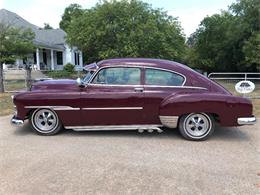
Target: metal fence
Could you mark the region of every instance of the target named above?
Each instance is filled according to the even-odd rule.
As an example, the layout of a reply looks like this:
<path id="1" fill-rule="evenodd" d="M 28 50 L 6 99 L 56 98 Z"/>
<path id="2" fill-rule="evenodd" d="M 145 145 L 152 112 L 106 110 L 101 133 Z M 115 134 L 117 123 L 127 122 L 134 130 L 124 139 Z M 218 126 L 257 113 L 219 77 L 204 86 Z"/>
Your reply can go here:
<path id="1" fill-rule="evenodd" d="M 260 98 L 260 73 L 249 73 L 245 72 L 241 73 L 228 72 L 222 73 L 224 72 L 219 72 L 217 73 L 210 73 L 208 76 L 210 79 L 218 83 L 224 87 L 228 90 L 233 94 L 238 96 L 242 96 L 250 98 Z M 235 88 L 236 83 L 240 82 L 238 81 L 250 81 L 254 83 L 255 84 L 255 88 L 253 92 L 246 94 L 241 94 L 236 91 Z"/>
<path id="2" fill-rule="evenodd" d="M 47 71 L 41 71 L 33 70 L 29 71 L 21 68 L 9 68 L 4 70 L 4 86 L 5 92 L 15 92 L 29 89 L 31 84 L 40 80 L 44 80 L 51 79 L 46 75 Z"/>

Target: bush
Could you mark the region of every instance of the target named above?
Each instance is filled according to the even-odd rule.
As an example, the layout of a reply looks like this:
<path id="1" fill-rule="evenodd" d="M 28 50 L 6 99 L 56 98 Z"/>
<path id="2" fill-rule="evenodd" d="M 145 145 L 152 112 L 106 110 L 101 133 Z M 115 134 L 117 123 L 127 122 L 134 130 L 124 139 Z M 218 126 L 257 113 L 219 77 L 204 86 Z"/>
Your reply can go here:
<path id="1" fill-rule="evenodd" d="M 67 63 L 64 67 L 64 69 L 63 69 L 65 72 L 72 73 L 74 72 L 74 65 L 69 63 Z"/>

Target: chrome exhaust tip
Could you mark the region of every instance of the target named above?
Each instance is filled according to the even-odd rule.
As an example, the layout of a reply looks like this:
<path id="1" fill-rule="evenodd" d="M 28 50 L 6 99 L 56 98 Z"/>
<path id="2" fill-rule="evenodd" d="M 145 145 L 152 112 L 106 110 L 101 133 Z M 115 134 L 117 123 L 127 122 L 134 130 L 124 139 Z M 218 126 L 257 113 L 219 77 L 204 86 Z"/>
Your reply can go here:
<path id="1" fill-rule="evenodd" d="M 139 134 L 140 133 L 143 133 L 145 129 L 138 129 Z"/>

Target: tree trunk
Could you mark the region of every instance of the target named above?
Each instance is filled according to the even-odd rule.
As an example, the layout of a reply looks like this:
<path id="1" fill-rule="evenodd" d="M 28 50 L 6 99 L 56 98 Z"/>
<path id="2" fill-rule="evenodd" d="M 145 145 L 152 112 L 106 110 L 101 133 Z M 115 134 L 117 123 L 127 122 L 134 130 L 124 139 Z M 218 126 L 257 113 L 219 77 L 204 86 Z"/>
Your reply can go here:
<path id="1" fill-rule="evenodd" d="M 4 63 L 0 62 L 0 93 L 4 93 L 4 80 L 3 75 L 4 77 L 3 72 L 3 64 Z"/>

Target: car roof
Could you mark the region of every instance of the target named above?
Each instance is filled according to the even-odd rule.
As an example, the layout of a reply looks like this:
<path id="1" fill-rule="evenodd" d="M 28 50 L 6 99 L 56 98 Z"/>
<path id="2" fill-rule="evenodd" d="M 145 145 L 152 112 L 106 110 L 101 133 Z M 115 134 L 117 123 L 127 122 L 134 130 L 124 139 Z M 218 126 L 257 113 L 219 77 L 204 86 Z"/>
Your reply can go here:
<path id="1" fill-rule="evenodd" d="M 116 59 L 111 59 L 103 60 L 97 63 L 98 66 L 101 67 L 123 65 L 127 65 L 132 66 L 130 65 L 136 66 L 140 65 L 141 66 L 148 67 L 152 67 L 166 69 L 177 71 L 185 72 L 185 69 L 187 72 L 187 70 L 191 71 L 193 69 L 191 69 L 187 66 L 173 61 L 167 60 L 158 59 L 146 58 L 114 58 Z"/>

